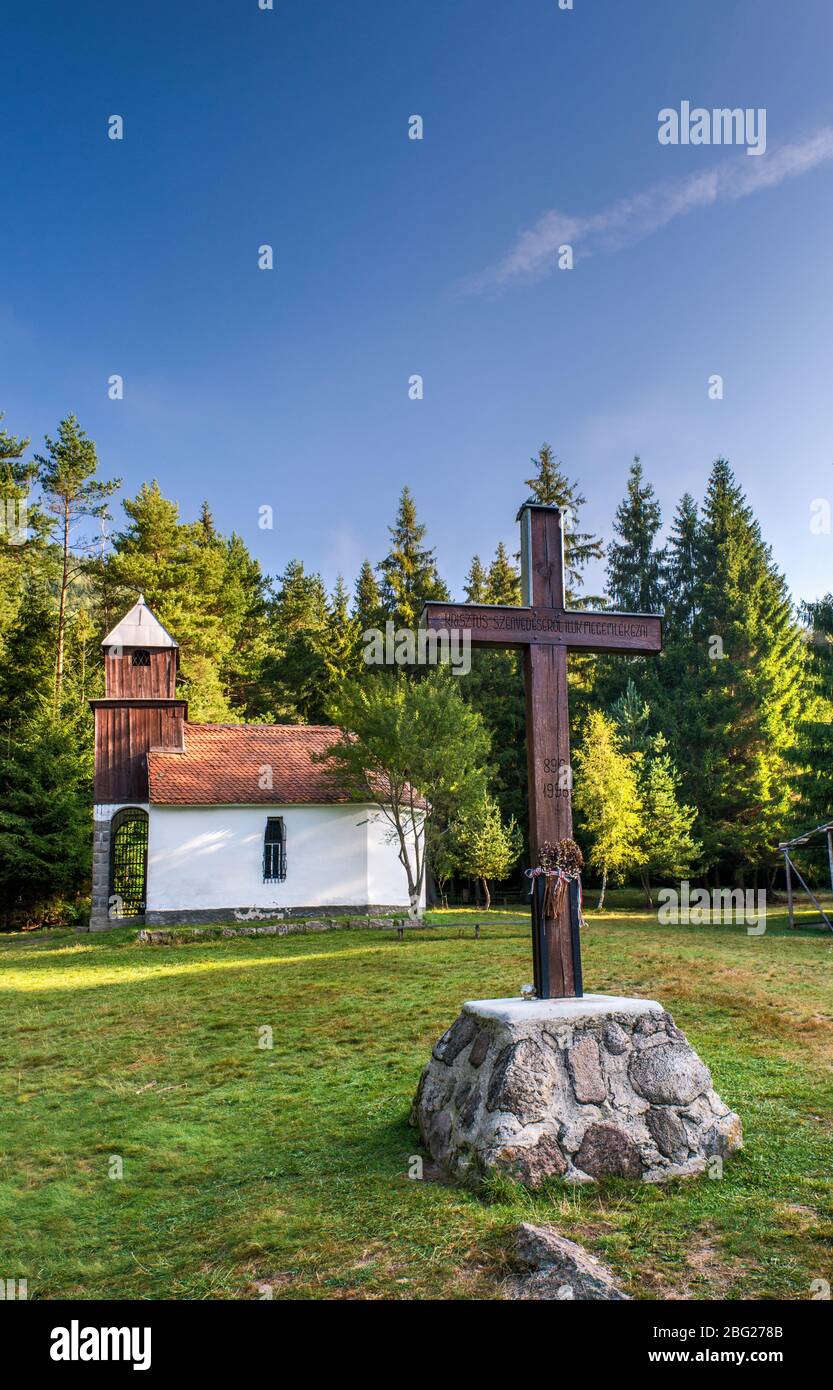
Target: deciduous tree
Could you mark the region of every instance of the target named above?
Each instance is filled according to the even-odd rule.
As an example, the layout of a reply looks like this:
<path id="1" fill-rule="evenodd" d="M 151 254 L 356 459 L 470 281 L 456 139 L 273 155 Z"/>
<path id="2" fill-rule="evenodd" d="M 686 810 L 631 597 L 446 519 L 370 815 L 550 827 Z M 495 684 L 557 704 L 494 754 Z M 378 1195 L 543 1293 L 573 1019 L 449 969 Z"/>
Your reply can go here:
<path id="1" fill-rule="evenodd" d="M 581 818 L 582 829 L 589 839 L 588 864 L 600 872 L 602 881 L 598 907 L 603 908 L 608 879 L 620 880 L 638 866 L 640 838 L 643 827 L 642 811 L 633 759 L 623 751 L 614 722 L 596 710 L 588 718 L 582 743 L 573 759 L 573 803 Z"/>
<path id="2" fill-rule="evenodd" d="M 431 850 L 448 839 L 453 823 L 484 795 L 489 739 L 480 716 L 461 700 L 456 679 L 444 668 L 432 668 L 423 679 L 413 680 L 385 673 L 372 680 L 346 683 L 332 703 L 329 714 L 344 732 L 323 755 L 340 784 L 348 788 L 357 800 L 374 804 L 396 848 L 406 876 L 412 915 L 417 916 Z"/>
<path id="3" fill-rule="evenodd" d="M 458 849 L 458 866 L 463 873 L 479 880 L 484 893 L 485 909 L 489 910 L 491 903 L 489 879 L 506 879 L 520 855 L 523 843 L 521 833 L 514 819 L 504 822 L 498 802 L 487 794 L 461 815 L 454 827 L 454 839 Z"/>

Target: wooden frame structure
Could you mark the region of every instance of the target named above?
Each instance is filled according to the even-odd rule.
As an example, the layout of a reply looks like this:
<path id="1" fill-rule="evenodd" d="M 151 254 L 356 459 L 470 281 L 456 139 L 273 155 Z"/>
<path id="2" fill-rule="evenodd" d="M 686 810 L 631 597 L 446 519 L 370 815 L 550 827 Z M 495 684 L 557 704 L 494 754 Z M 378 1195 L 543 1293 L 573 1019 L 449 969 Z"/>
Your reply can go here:
<path id="1" fill-rule="evenodd" d="M 792 876 L 795 875 L 804 892 L 814 904 L 820 915 L 819 921 L 824 923 L 833 932 L 833 919 L 823 908 L 794 861 L 792 851 L 811 842 L 817 837 L 825 836 L 826 840 L 828 868 L 833 892 L 833 820 L 822 824 L 786 842 L 781 842 L 778 847 L 784 858 L 789 927 L 794 929 L 794 901 Z M 812 918 L 811 921 L 802 925 L 815 924 Z"/>

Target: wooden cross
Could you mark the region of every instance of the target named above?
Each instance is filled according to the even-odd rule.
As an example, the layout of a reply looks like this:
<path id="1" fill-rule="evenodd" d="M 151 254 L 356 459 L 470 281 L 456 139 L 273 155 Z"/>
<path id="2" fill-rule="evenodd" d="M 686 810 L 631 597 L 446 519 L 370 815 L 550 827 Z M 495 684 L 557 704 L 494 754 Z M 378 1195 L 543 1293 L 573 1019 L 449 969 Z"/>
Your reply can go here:
<path id="1" fill-rule="evenodd" d="M 426 603 L 422 623 L 430 630 L 469 629 L 473 647 L 522 648 L 524 655 L 530 844 L 533 863 L 537 865 L 541 844 L 572 837 L 572 819 L 567 674 L 567 650 L 573 648 L 599 652 L 659 652 L 662 647 L 662 621 L 659 616 L 568 610 L 565 605 L 563 514 L 557 507 L 526 503 L 520 511 L 523 606 Z M 556 918 L 546 918 L 533 912 L 533 953 L 536 992 L 539 998 L 581 997 L 582 986 L 575 899 L 565 894 Z"/>

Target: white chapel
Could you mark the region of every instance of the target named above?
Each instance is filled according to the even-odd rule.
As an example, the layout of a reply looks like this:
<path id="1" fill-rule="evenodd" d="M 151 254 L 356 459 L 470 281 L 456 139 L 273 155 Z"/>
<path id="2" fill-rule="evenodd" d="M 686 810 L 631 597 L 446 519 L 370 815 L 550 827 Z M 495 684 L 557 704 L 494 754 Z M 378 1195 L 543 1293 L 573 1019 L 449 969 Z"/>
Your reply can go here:
<path id="1" fill-rule="evenodd" d="M 352 801 L 325 766 L 312 760 L 338 737 L 329 726 L 189 723 L 187 702 L 176 694 L 179 646 L 141 598 L 104 639 L 105 696 L 92 702 L 95 721 L 94 835 L 91 930 L 104 930 L 130 919 L 150 924 L 231 922 L 285 914 L 372 912 L 408 909 L 406 875 L 376 806 Z"/>

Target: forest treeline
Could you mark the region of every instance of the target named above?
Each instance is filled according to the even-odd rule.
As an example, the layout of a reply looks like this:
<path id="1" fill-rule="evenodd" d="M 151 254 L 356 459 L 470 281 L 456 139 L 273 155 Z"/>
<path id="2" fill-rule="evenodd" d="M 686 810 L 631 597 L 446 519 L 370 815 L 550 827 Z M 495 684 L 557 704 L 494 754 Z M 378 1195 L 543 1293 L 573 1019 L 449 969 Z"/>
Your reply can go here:
<path id="1" fill-rule="evenodd" d="M 103 472 L 95 448 L 73 416 L 40 449 L 0 427 L 0 910 L 7 920 L 59 920 L 78 908 L 89 882 L 93 720 L 88 701 L 104 692 L 100 640 L 140 593 L 181 646 L 180 686 L 193 721 L 324 722 L 344 682 L 374 678 L 362 659 L 362 634 L 368 627 L 416 625 L 425 600 L 452 598 L 409 487 L 404 488 L 387 536 L 363 563 L 351 590 L 340 578 L 331 592 L 298 556 L 277 576 L 266 575 L 241 538 L 218 531 L 208 501 L 191 521 L 153 480 L 122 501 L 123 522 L 110 516 L 120 481 Z M 797 607 L 727 460 L 712 464 L 702 500 L 683 495 L 665 533 L 660 506 L 638 458 L 629 466 L 609 545 L 581 527 L 586 498 L 546 444 L 518 475 L 518 495 L 569 509 L 566 551 L 569 602 L 665 615 L 665 649 L 659 658 L 571 655 L 571 736 L 577 775 L 577 832 L 599 873 L 646 879 L 684 873 L 722 883 L 749 883 L 774 870 L 777 841 L 833 813 L 833 596 Z M 519 656 L 511 651 L 476 651 L 460 692 L 481 715 L 491 736 L 491 790 L 504 819 L 527 831 L 523 690 Z M 473 556 L 460 600 L 494 603 L 520 603 L 518 558 L 499 543 L 492 556 Z M 604 564 L 605 593 L 586 593 L 586 571 Z"/>

